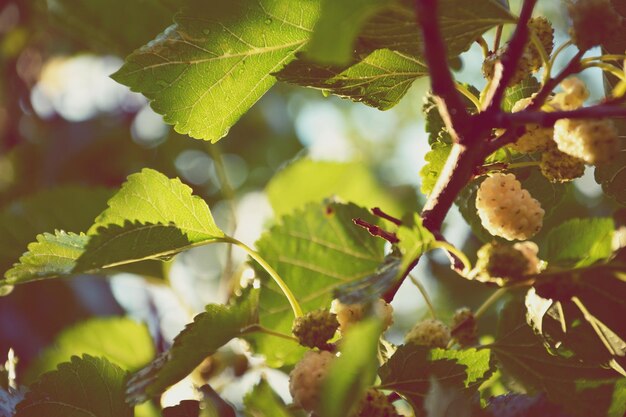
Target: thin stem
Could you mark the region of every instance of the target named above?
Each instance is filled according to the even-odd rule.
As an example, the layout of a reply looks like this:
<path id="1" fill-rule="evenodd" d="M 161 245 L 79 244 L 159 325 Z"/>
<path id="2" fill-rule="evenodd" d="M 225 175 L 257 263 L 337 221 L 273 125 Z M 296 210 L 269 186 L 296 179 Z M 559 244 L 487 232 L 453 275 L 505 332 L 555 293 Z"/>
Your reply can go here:
<path id="1" fill-rule="evenodd" d="M 281 278 L 277 272 L 254 250 L 242 242 L 232 237 L 227 237 L 225 240 L 241 248 L 248 253 L 248 255 L 252 258 L 267 272 L 279 287 L 287 299 L 291 307 L 296 318 L 302 316 L 303 314 L 302 310 L 297 300 L 285 282 Z"/>
<path id="2" fill-rule="evenodd" d="M 475 312 L 474 317 L 476 320 L 480 318 L 492 305 L 504 296 L 507 292 L 509 288 L 499 288 L 498 290 L 491 294 Z"/>
<path id="3" fill-rule="evenodd" d="M 417 278 L 415 278 L 412 274 L 408 274 L 411 281 L 418 289 L 424 299 L 424 300 L 433 319 L 436 319 L 436 312 L 433 304 L 425 288 Z"/>
<path id="4" fill-rule="evenodd" d="M 493 50 L 496 51 L 499 49 L 501 41 L 503 30 L 503 25 L 498 25 L 496 29 L 496 32 L 494 41 L 494 45 Z"/>
<path id="5" fill-rule="evenodd" d="M 481 105 L 479 99 L 473 94 L 462 84 L 457 82 L 456 85 L 456 89 L 473 103 L 478 110 L 482 109 L 481 108 Z"/>
<path id="6" fill-rule="evenodd" d="M 245 328 L 241 332 L 242 334 L 249 333 L 254 333 L 256 332 L 274 336 L 299 343 L 298 339 L 292 336 L 269 329 L 259 324 L 254 324 Z"/>
<path id="7" fill-rule="evenodd" d="M 507 169 L 517 169 L 529 167 L 535 167 L 540 165 L 540 161 L 529 161 L 525 162 L 511 163 L 506 166 Z"/>
<path id="8" fill-rule="evenodd" d="M 476 41 L 481 47 L 482 48 L 483 56 L 485 59 L 489 54 L 489 47 L 485 39 L 481 36 L 477 38 Z"/>
<path id="9" fill-rule="evenodd" d="M 620 61 L 626 59 L 626 55 L 616 54 L 606 54 L 604 55 L 585 58 L 581 61 L 584 64 L 595 61 Z"/>
<path id="10" fill-rule="evenodd" d="M 531 41 L 539 53 L 542 60 L 544 69 L 543 78 L 542 84 L 544 84 L 549 80 L 551 72 L 551 64 L 549 55 L 545 49 L 543 44 L 537 35 L 537 34 L 531 31 L 530 36 Z"/>
<path id="11" fill-rule="evenodd" d="M 559 46 L 554 52 L 550 61 L 550 68 L 554 67 L 554 65 L 558 56 L 568 47 L 574 44 L 572 40 L 568 40 L 568 41 Z"/>
<path id="12" fill-rule="evenodd" d="M 622 81 L 626 78 L 623 70 L 611 64 L 603 62 L 592 62 L 588 63 L 582 64 L 582 69 L 586 69 L 594 67 L 599 68 L 606 72 L 610 73 Z"/>
<path id="13" fill-rule="evenodd" d="M 431 244 L 431 247 L 434 249 L 439 248 L 451 253 L 461 260 L 464 266 L 462 273 L 465 274 L 469 272 L 472 268 L 471 263 L 465 254 L 453 245 L 445 241 L 436 241 Z"/>

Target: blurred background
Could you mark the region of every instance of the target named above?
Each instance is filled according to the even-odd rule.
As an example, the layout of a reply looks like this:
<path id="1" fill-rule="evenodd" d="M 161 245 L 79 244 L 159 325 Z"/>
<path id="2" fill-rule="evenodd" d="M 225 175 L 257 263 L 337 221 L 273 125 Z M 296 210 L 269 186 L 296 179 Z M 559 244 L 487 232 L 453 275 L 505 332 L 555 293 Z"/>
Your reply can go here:
<path id="1" fill-rule="evenodd" d="M 398 216 L 421 208 L 420 173 L 428 147 L 421 110 L 428 87 L 428 79 L 419 79 L 399 105 L 385 112 L 316 92 L 279 83 L 215 145 L 176 134 L 150 107 L 145 98 L 108 78 L 121 66 L 124 56 L 148 41 L 170 23 L 169 10 L 148 10 L 155 19 L 144 19 L 115 10 L 112 15 L 93 16 L 82 1 L 0 0 L 0 213 L 0 264 L 4 273 L 26 249 L 45 224 L 61 229 L 68 216 L 84 216 L 85 230 L 106 204 L 107 197 L 131 174 L 146 166 L 180 178 L 208 202 L 219 226 L 250 246 L 275 219 L 265 189 L 276 172 L 311 161 L 324 161 L 337 169 L 338 183 L 324 192 L 346 198 L 357 193 L 381 196 L 382 202 L 368 201 L 367 196 L 355 202 L 365 205 L 381 205 Z M 147 324 L 158 351 L 165 349 L 188 320 L 209 302 L 225 302 L 230 294 L 229 278 L 234 274 L 247 274 L 244 253 L 214 244 L 182 253 L 168 265 L 170 286 L 158 280 L 124 273 L 108 278 L 88 276 L 18 286 L 9 297 L 0 298 L 0 357 L 12 347 L 20 359 L 18 370 L 24 370 L 62 329 L 94 316 L 126 315 Z M 425 285 L 443 319 L 464 305 L 475 309 L 491 291 L 457 277 L 447 266 L 445 257 L 436 255 L 421 263 L 413 274 Z M 614 209 L 589 173 L 577 181 L 559 208 L 559 221 L 583 215 L 610 215 Z M 401 341 L 403 331 L 428 313 L 418 290 L 408 280 L 394 301 L 396 321 L 389 334 L 390 341 Z M 474 259 L 479 244 L 455 207 L 448 216 L 444 233 L 450 242 L 464 249 Z M 482 53 L 477 44 L 463 55 L 457 78 L 481 89 L 485 84 L 480 72 Z M 557 45 L 566 40 L 566 14 L 559 1 L 540 1 L 536 13 L 545 15 L 555 24 Z M 87 24 L 108 33 L 109 25 L 134 27 L 124 38 L 81 36 Z M 583 74 L 592 92 L 591 102 L 602 96 L 602 77 L 591 69 Z M 62 9 L 72 6 L 85 21 L 69 19 Z M 142 27 L 142 22 L 156 22 L 161 15 L 164 23 L 158 27 Z M 310 175 L 311 184 L 302 184 L 294 194 L 315 185 L 315 175 Z M 560 56 L 557 66 L 576 51 L 568 50 Z M 488 314 L 480 323 L 487 327 L 495 322 Z M 511 1 L 511 9 L 517 13 L 520 1 Z M 492 45 L 493 32 L 484 36 Z"/>

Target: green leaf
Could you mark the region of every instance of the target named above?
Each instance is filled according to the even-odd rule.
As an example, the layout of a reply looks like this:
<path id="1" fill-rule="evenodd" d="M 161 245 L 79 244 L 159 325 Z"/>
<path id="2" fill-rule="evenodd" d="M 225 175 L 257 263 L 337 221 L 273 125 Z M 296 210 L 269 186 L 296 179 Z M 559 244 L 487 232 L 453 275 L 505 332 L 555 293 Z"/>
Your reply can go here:
<path id="1" fill-rule="evenodd" d="M 145 365 L 154 358 L 155 351 L 150 333 L 146 326 L 128 318 L 118 317 L 111 317 L 107 318 L 97 318 L 82 322 L 66 329 L 56 337 L 54 344 L 47 348 L 29 367 L 24 376 L 26 381 L 33 381 L 41 374 L 55 369 L 58 364 L 69 361 L 73 355 L 86 354 L 105 358 L 112 363 L 128 371 L 134 371 Z"/>
<path id="2" fill-rule="evenodd" d="M 145 168 L 141 172 L 130 175 L 119 191 L 109 200 L 107 209 L 97 217 L 95 224 L 90 229 L 88 234 L 92 235 L 97 234 L 100 227 L 112 225 L 125 226 L 127 222 L 136 222 L 168 225 L 172 222 L 192 242 L 208 241 L 223 237 L 224 233 L 217 227 L 208 206 L 200 197 L 192 195 L 192 189 L 177 178 L 171 179 L 157 171 Z"/>
<path id="3" fill-rule="evenodd" d="M 414 214 L 412 221 L 403 220 L 403 225 L 399 227 L 396 233 L 399 241 L 396 245 L 402 257 L 402 261 L 399 273 L 406 274 L 411 269 L 413 262 L 425 252 L 429 250 L 432 242 L 436 240 L 433 234 L 422 225 L 422 220 L 418 214 Z"/>
<path id="4" fill-rule="evenodd" d="M 421 190 L 424 195 L 429 195 L 432 191 L 438 179 L 450 153 L 452 148 L 451 144 L 441 141 L 437 141 L 431 145 L 431 149 L 425 156 L 426 163 L 420 171 L 421 183 Z"/>
<path id="5" fill-rule="evenodd" d="M 166 258 L 189 248 L 194 244 L 183 233 L 179 228 L 174 225 L 144 223 L 126 221 L 123 227 L 115 224 L 99 227 L 91 237 L 86 245 L 84 253 L 77 260 L 73 272 L 94 271 L 140 261 L 145 259 Z"/>
<path id="6" fill-rule="evenodd" d="M 530 76 L 514 86 L 507 89 L 505 96 L 503 100 L 503 109 L 507 112 L 511 112 L 513 107 L 516 102 L 522 99 L 527 98 L 531 96 L 539 90 L 540 85 L 534 76 Z"/>
<path id="7" fill-rule="evenodd" d="M 292 415 L 280 397 L 273 391 L 271 387 L 265 379 L 261 378 L 260 382 L 244 397 L 244 403 L 246 415 L 250 417 L 292 417 Z"/>
<path id="8" fill-rule="evenodd" d="M 352 218 L 361 218 L 373 224 L 379 221 L 366 210 L 355 205 L 331 202 L 324 204 L 311 204 L 282 218 L 280 222 L 263 235 L 256 245 L 261 256 L 278 272 L 300 303 L 305 313 L 323 307 L 328 309 L 333 298 L 333 292 L 338 286 L 359 280 L 375 272 L 384 259 L 384 240 L 372 237 L 368 232 L 352 224 Z M 293 318 L 289 304 L 272 279 L 255 265 L 262 282 L 260 301 L 260 321 L 262 325 L 275 331 L 290 334 Z M 254 335 L 253 342 L 257 352 L 266 355 L 268 363 L 272 366 L 295 363 L 305 350 L 293 342 L 267 335 Z"/>
<path id="9" fill-rule="evenodd" d="M 121 0 L 91 0 L 87 2 L 80 0 L 56 0 L 47 3 L 49 12 L 56 26 L 82 42 L 86 42 L 106 53 L 114 53 L 124 56 L 147 42 L 172 23 L 172 16 L 176 10 L 162 0 L 142 0 L 129 2 Z"/>
<path id="10" fill-rule="evenodd" d="M 378 365 L 377 355 L 379 338 L 383 329 L 380 320 L 375 317 L 358 323 L 351 327 L 342 341 L 340 350 L 341 354 L 332 364 L 322 387 L 319 414 L 328 417 L 340 417 L 349 416 L 364 395 L 366 391 L 374 382 Z"/>
<path id="11" fill-rule="evenodd" d="M 440 349 L 439 348 L 431 350 L 431 360 L 453 360 L 466 367 L 466 378 L 463 385 L 467 388 L 476 389 L 491 376 L 494 369 L 490 350 L 485 348 L 479 350 L 472 348 L 458 350 L 446 349 Z"/>
<path id="12" fill-rule="evenodd" d="M 306 51 L 306 56 L 318 64 L 346 65 L 352 60 L 357 36 L 362 27 L 371 16 L 387 5 L 390 1 L 372 0 L 346 0 L 342 1 L 326 0 L 321 0 L 320 17 L 314 28 L 314 31 Z"/>
<path id="13" fill-rule="evenodd" d="M 465 366 L 449 359 L 439 359 L 433 356 L 434 351 L 424 346 L 410 344 L 399 347 L 391 357 L 379 370 L 381 381 L 380 388 L 398 392 L 410 402 L 417 416 L 423 415 L 423 401 L 430 388 L 431 380 L 436 380 L 445 385 L 462 388 L 468 378 Z"/>
<path id="14" fill-rule="evenodd" d="M 133 410 L 125 401 L 124 392 L 125 372 L 120 368 L 104 359 L 85 355 L 80 358 L 76 356 L 72 357 L 71 362 L 60 364 L 57 370 L 43 375 L 39 381 L 32 385 L 24 401 L 18 404 L 16 417 L 91 417 L 133 417 Z"/>
<path id="15" fill-rule="evenodd" d="M 75 186 L 64 186 L 39 192 L 23 199 L 11 202 L 0 214 L 0 260 L 0 270 L 3 274 L 17 262 L 27 246 L 38 234 L 60 230 L 77 233 L 87 230 L 91 225 L 94 219 L 106 206 L 106 202 L 111 196 L 114 191 L 101 188 L 87 188 Z M 80 204 L 75 203 L 80 200 Z"/>
<path id="16" fill-rule="evenodd" d="M 565 311 L 579 311 L 582 318 L 589 323 L 608 352 L 615 360 L 623 362 L 626 355 L 626 324 L 622 318 L 626 315 L 626 265 L 616 260 L 606 264 L 595 265 L 584 268 L 541 274 L 534 286 L 539 296 L 548 299 L 561 302 Z M 573 322 L 572 318 L 564 317 L 564 322 Z"/>
<path id="17" fill-rule="evenodd" d="M 292 62 L 275 75 L 281 81 L 297 85 L 319 89 L 331 93 L 340 97 L 363 103 L 381 110 L 387 110 L 396 105 L 405 94 L 416 79 L 428 75 L 428 69 L 421 60 L 404 53 L 387 49 L 377 49 L 358 62 L 339 67 L 324 66 L 299 59 Z"/>
<path id="18" fill-rule="evenodd" d="M 619 402 L 624 379 L 619 377 L 615 372 L 595 366 L 586 365 L 574 360 L 568 360 L 548 353 L 540 340 L 525 322 L 525 308 L 522 302 L 514 301 L 508 303 L 501 312 L 496 341 L 489 346 L 503 368 L 528 390 L 539 390 L 545 392 L 551 401 L 562 406 L 573 415 L 593 417 L 621 417 L 626 410 L 626 402 Z"/>
<path id="19" fill-rule="evenodd" d="M 552 264 L 565 267 L 581 267 L 590 265 L 599 260 L 609 258 L 612 253 L 612 238 L 615 227 L 612 218 L 592 218 L 582 219 L 576 218 L 563 223 L 550 231 L 542 248 L 546 248 L 542 258 Z"/>
<path id="20" fill-rule="evenodd" d="M 243 335 L 242 330 L 258 322 L 258 290 L 251 290 L 246 293 L 232 305 L 211 304 L 206 306 L 206 311 L 197 315 L 175 339 L 170 349 L 147 366 L 132 375 L 128 383 L 127 393 L 129 401 L 136 403 L 142 402 L 150 397 L 159 395 L 168 387 L 181 380 L 197 367 L 205 358 L 232 339 Z"/>
<path id="21" fill-rule="evenodd" d="M 166 122 L 174 125 L 176 131 L 197 138 L 215 142 L 227 134 L 230 128 L 275 82 L 273 74 L 287 64 L 309 39 L 318 14 L 318 1 L 293 2 L 288 0 L 218 0 L 209 8 L 202 0 L 192 0 L 175 19 L 176 23 L 152 41 L 128 57 L 125 64 L 112 78 L 147 96 L 156 112 L 163 115 Z"/>
<path id="22" fill-rule="evenodd" d="M 88 241 L 89 237 L 84 234 L 67 233 L 62 231 L 56 231 L 55 234 L 45 233 L 37 236 L 37 241 L 28 245 L 28 251 L 20 259 L 18 263 L 13 268 L 6 272 L 4 283 L 11 285 L 36 280 L 66 275 L 71 275 L 76 261 L 83 252 Z"/>
<path id="23" fill-rule="evenodd" d="M 266 192 L 276 217 L 281 217 L 304 207 L 307 203 L 316 202 L 335 196 L 342 200 L 351 202 L 366 207 L 380 207 L 386 212 L 398 216 L 402 214 L 402 207 L 388 194 L 369 168 L 362 163 L 356 162 L 345 163 L 324 161 L 314 161 L 304 157 L 289 164 L 272 178 L 266 188 Z"/>

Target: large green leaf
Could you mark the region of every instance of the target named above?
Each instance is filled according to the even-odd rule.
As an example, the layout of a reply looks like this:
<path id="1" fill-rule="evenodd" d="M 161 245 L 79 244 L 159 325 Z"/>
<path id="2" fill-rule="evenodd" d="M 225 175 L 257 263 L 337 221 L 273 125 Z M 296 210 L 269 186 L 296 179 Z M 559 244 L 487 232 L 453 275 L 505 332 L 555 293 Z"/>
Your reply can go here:
<path id="1" fill-rule="evenodd" d="M 55 369 L 58 364 L 69 361 L 73 355 L 86 354 L 105 358 L 114 364 L 128 371 L 133 371 L 147 364 L 156 354 L 151 336 L 146 326 L 128 318 L 118 317 L 97 318 L 86 321 L 65 329 L 56 339 L 53 345 L 47 348 L 29 367 L 25 375 L 26 380 L 33 381 L 41 374 Z"/>
<path id="2" fill-rule="evenodd" d="M 28 245 L 28 250 L 20 259 L 18 263 L 13 268 L 6 272 L 3 284 L 7 284 L 11 285 L 31 281 L 66 275 L 71 275 L 76 261 L 83 252 L 88 241 L 89 237 L 83 234 L 66 233 L 62 231 L 56 231 L 55 234 L 45 233 L 37 236 L 37 241 Z"/>
<path id="3" fill-rule="evenodd" d="M 396 105 L 405 94 L 416 79 L 428 75 L 428 69 L 421 60 L 405 53 L 388 49 L 377 49 L 358 62 L 339 67 L 325 66 L 308 62 L 301 59 L 294 61 L 288 65 L 276 75 L 279 80 L 293 84 L 320 89 L 338 96 L 360 102 L 382 110 L 387 110 Z"/>
<path id="4" fill-rule="evenodd" d="M 381 380 L 380 388 L 392 390 L 401 394 L 410 402 L 418 416 L 424 415 L 423 406 L 424 398 L 430 389 L 432 380 L 436 380 L 441 385 L 462 389 L 467 386 L 475 389 L 477 385 L 489 376 L 490 367 L 489 351 L 466 350 L 461 353 L 451 353 L 438 349 L 430 349 L 424 346 L 409 344 L 400 347 L 388 361 L 380 368 L 379 373 Z"/>
<path id="5" fill-rule="evenodd" d="M 283 401 L 272 389 L 266 380 L 262 378 L 258 384 L 244 397 L 244 402 L 246 415 L 250 417 L 292 417 L 292 413 L 288 409 Z"/>
<path id="6" fill-rule="evenodd" d="M 133 374 L 128 383 L 127 393 L 129 400 L 136 403 L 144 401 L 150 397 L 159 395 L 168 387 L 181 380 L 192 371 L 208 356 L 232 339 L 243 335 L 242 331 L 251 325 L 256 324 L 258 320 L 258 290 L 250 290 L 230 305 L 211 304 L 206 306 L 206 311 L 197 315 L 194 319 L 174 340 L 172 347 L 146 367 Z"/>
<path id="7" fill-rule="evenodd" d="M 505 370 L 527 389 L 545 392 L 550 400 L 561 405 L 574 415 L 593 417 L 621 417 L 626 410 L 626 404 L 623 400 L 623 389 L 624 379 L 619 377 L 614 371 L 584 364 L 576 360 L 570 360 L 551 355 L 547 352 L 542 342 L 525 322 L 525 308 L 522 302 L 516 301 L 508 303 L 500 315 L 500 319 L 496 341 L 489 346 Z"/>
<path id="8" fill-rule="evenodd" d="M 546 239 L 541 249 L 545 248 L 542 258 L 552 264 L 565 267 L 579 267 L 591 265 L 599 260 L 608 258 L 612 253 L 612 238 L 615 227 L 612 218 L 594 218 L 582 219 L 576 218 L 568 221 L 551 230 Z"/>
<path id="9" fill-rule="evenodd" d="M 174 125 L 177 132 L 214 142 L 226 135 L 233 124 L 276 82 L 271 74 L 280 70 L 308 40 L 318 15 L 319 1 L 294 2 L 287 0 L 218 0 L 208 7 L 205 1 L 191 0 L 186 8 L 175 17 L 176 23 L 152 41 L 128 57 L 125 64 L 112 78 L 128 86 L 134 91 L 140 92 L 150 99 L 153 109 L 164 116 L 166 122 Z"/>
<path id="10" fill-rule="evenodd" d="M 194 245 L 211 243 L 224 238 L 223 232 L 216 226 L 209 208 L 203 200 L 192 194 L 192 190 L 178 179 L 170 179 L 158 172 L 150 169 L 145 169 L 139 173 L 131 175 L 121 188 L 108 202 L 109 207 L 99 215 L 87 234 L 75 234 L 58 231 L 53 235 L 47 233 L 37 236 L 37 241 L 29 245 L 29 251 L 20 258 L 20 262 L 5 274 L 5 284 L 15 284 L 40 279 L 84 273 L 96 273 L 133 263 L 137 265 L 142 261 L 166 258 Z"/>
<path id="11" fill-rule="evenodd" d="M 157 171 L 145 168 L 139 173 L 130 175 L 119 191 L 109 200 L 107 209 L 97 217 L 95 224 L 90 229 L 88 234 L 92 235 L 97 234 L 100 227 L 112 225 L 125 226 L 127 222 L 136 222 L 168 225 L 172 222 L 192 242 L 211 240 L 224 236 L 223 232 L 217 227 L 208 206 L 200 197 L 192 195 L 192 189 L 177 178 L 171 179 Z"/>
<path id="12" fill-rule="evenodd" d="M 369 387 L 374 383 L 378 366 L 377 354 L 380 334 L 383 330 L 379 319 L 374 317 L 356 324 L 350 328 L 342 341 L 340 350 L 341 354 L 332 364 L 322 387 L 319 414 L 326 417 L 342 417 L 351 415 Z"/>
<path id="13" fill-rule="evenodd" d="M 92 223 L 94 218 L 106 207 L 106 202 L 112 194 L 111 190 L 100 188 L 87 188 L 75 186 L 64 186 L 43 191 L 23 199 L 12 202 L 0 213 L 0 259 L 0 269 L 2 273 L 10 269 L 23 253 L 27 245 L 39 234 L 56 230 L 61 230 L 78 233 L 87 230 Z"/>
<path id="14" fill-rule="evenodd" d="M 256 245 L 261 256 L 272 265 L 290 288 L 305 312 L 324 307 L 330 307 L 334 289 L 341 285 L 359 280 L 374 273 L 384 259 L 384 240 L 373 237 L 366 231 L 354 225 L 351 220 L 358 217 L 375 224 L 378 220 L 366 210 L 353 204 L 332 203 L 311 204 L 282 218 L 280 222 L 263 235 Z M 275 283 L 262 270 L 256 269 L 262 280 L 262 287 L 260 299 L 260 324 L 273 330 L 289 334 L 291 330 L 293 317 L 289 304 Z M 273 366 L 296 362 L 305 350 L 293 342 L 270 336 L 258 335 L 253 338 L 257 352 L 265 354 L 269 363 Z"/>
<path id="15" fill-rule="evenodd" d="M 122 369 L 104 359 L 85 355 L 80 358 L 76 356 L 72 357 L 71 361 L 59 365 L 58 369 L 43 375 L 39 381 L 32 385 L 24 401 L 17 405 L 16 417 L 133 417 L 133 410 L 125 401 L 124 391 L 125 373 Z"/>
<path id="16" fill-rule="evenodd" d="M 321 201 L 334 196 L 344 201 L 349 201 L 365 207 L 379 207 L 390 214 L 398 216 L 402 214 L 402 207 L 390 196 L 365 164 L 358 162 L 343 163 L 324 161 L 314 161 L 307 158 L 303 158 L 292 162 L 274 176 L 266 187 L 266 192 L 276 217 L 281 217 L 303 207 L 308 203 Z"/>
<path id="17" fill-rule="evenodd" d="M 174 1 L 164 0 L 138 0 L 130 2 L 122 0 L 53 0 L 47 2 L 49 12 L 53 18 L 53 23 L 57 23 L 58 28 L 66 32 L 75 38 L 107 53 L 113 53 L 125 55 L 147 42 L 172 23 L 172 17 L 175 11 Z"/>
<path id="18" fill-rule="evenodd" d="M 346 65 L 352 60 L 356 39 L 362 27 L 370 17 L 391 2 L 387 0 L 345 0 L 341 1 L 327 0 L 321 0 L 320 18 L 315 26 L 313 35 L 306 50 L 306 55 L 312 60 L 321 64 Z"/>

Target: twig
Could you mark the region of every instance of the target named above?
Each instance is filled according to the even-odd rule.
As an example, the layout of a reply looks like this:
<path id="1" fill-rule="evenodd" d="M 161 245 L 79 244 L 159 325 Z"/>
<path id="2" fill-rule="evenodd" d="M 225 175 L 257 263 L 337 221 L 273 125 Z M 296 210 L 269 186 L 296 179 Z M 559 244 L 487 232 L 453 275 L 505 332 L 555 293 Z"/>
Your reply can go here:
<path id="1" fill-rule="evenodd" d="M 386 213 L 381 209 L 379 207 L 375 207 L 371 209 L 372 214 L 378 217 L 385 219 L 398 226 L 402 226 L 402 222 L 401 220 L 390 215 Z"/>
<path id="2" fill-rule="evenodd" d="M 380 237 L 391 243 L 398 243 L 399 241 L 398 237 L 393 233 L 386 231 L 378 226 L 370 223 L 360 218 L 354 218 L 353 221 L 356 225 L 366 229 L 373 236 Z"/>
<path id="3" fill-rule="evenodd" d="M 621 98 L 618 100 L 613 100 L 604 104 L 601 104 L 569 111 L 542 112 L 540 111 L 522 111 L 515 113 L 501 113 L 494 120 L 494 127 L 499 128 L 509 128 L 513 126 L 517 126 L 529 124 L 535 124 L 547 127 L 553 126 L 559 119 L 578 119 L 601 118 L 621 118 L 626 117 L 626 108 L 618 105 L 626 99 Z"/>
<path id="4" fill-rule="evenodd" d="M 496 63 L 494 78 L 492 85 L 486 96 L 486 106 L 485 111 L 490 112 L 499 111 L 505 91 L 512 79 L 515 73 L 521 57 L 528 42 L 529 36 L 529 32 L 528 23 L 530 19 L 537 0 L 524 0 L 517 26 L 506 50 L 502 57 L 500 64 Z"/>
<path id="5" fill-rule="evenodd" d="M 415 0 L 418 24 L 421 29 L 425 60 L 429 69 L 432 92 L 435 97 L 441 115 L 451 135 L 456 142 L 463 141 L 462 135 L 466 129 L 469 117 L 464 103 L 456 88 L 456 84 L 449 68 L 446 53 L 446 49 L 441 33 L 438 21 L 438 0 Z"/>
<path id="6" fill-rule="evenodd" d="M 411 274 L 409 274 L 409 278 L 411 281 L 417 288 L 422 296 L 427 306 L 431 316 L 435 320 L 437 316 L 436 311 L 428 293 L 422 283 L 415 277 Z"/>

